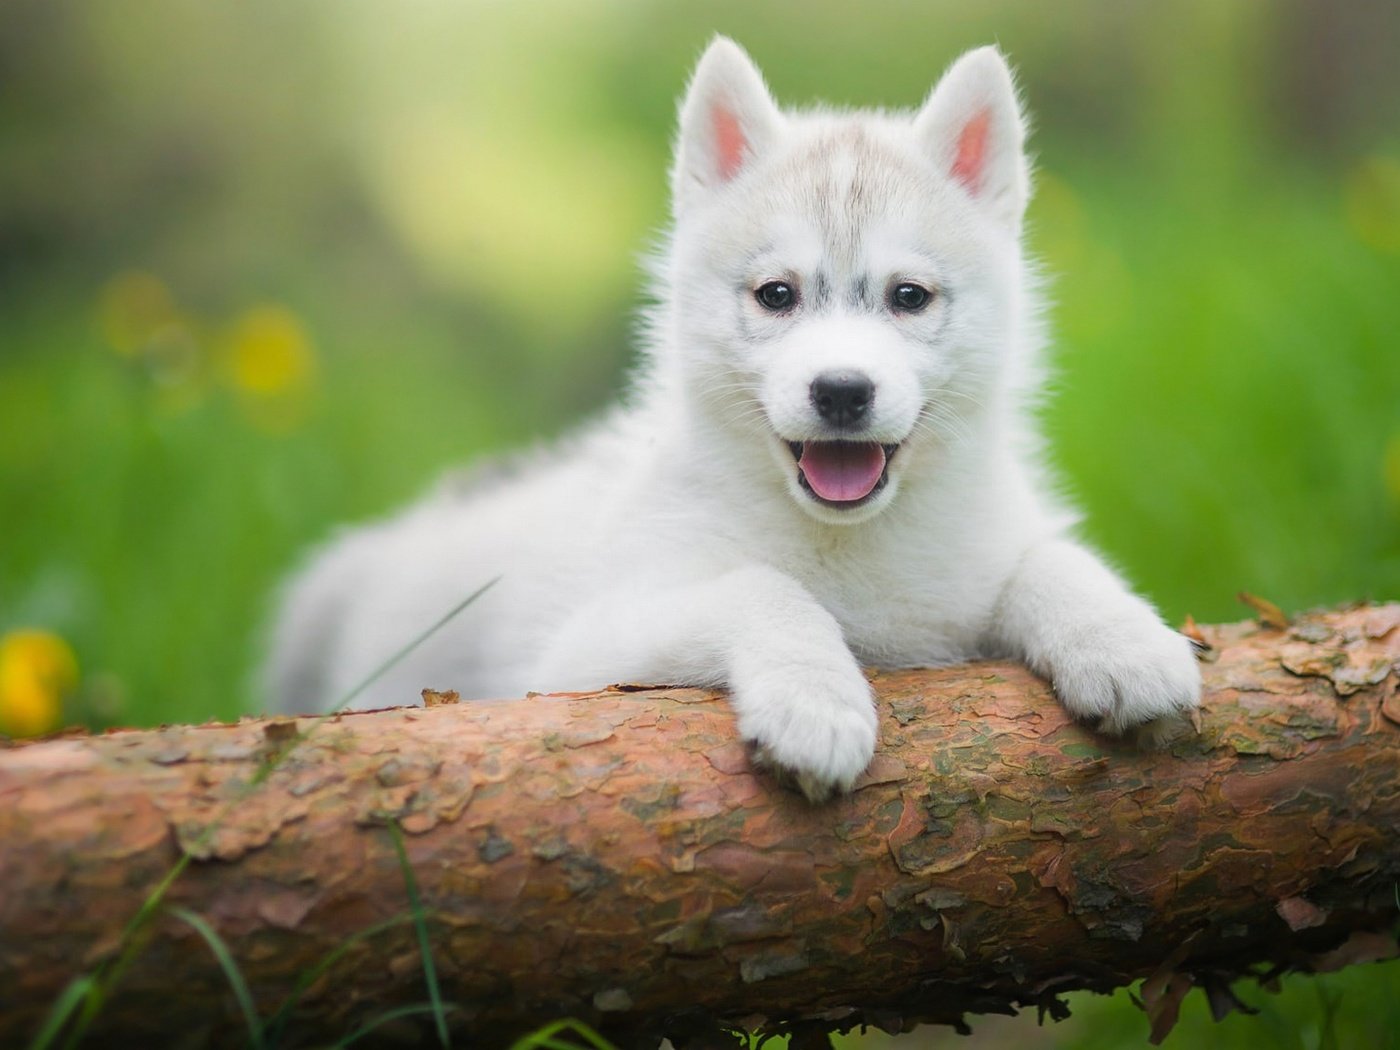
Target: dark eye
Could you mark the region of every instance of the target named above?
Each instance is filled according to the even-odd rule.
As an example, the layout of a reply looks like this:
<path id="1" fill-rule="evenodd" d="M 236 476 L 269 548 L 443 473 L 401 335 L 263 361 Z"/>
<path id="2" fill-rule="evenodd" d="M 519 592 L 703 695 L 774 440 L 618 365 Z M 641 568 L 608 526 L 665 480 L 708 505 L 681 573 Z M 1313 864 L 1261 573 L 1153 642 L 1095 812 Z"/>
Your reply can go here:
<path id="1" fill-rule="evenodd" d="M 778 281 L 771 281 L 760 286 L 754 293 L 756 299 L 765 309 L 776 312 L 784 311 L 792 307 L 796 300 L 796 292 L 789 283 Z"/>
<path id="2" fill-rule="evenodd" d="M 891 290 L 889 298 L 891 308 L 903 312 L 916 312 L 921 310 L 932 300 L 932 294 L 928 289 L 912 283 L 902 283 L 897 285 Z"/>

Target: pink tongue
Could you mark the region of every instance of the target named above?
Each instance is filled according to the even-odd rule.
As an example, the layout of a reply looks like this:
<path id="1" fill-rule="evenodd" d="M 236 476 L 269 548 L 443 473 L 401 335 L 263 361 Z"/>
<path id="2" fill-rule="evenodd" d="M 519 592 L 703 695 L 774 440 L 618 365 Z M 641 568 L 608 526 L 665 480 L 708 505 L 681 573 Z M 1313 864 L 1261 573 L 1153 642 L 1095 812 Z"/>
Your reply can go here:
<path id="1" fill-rule="evenodd" d="M 821 498 L 835 502 L 856 501 L 868 495 L 878 483 L 885 467 L 886 459 L 884 450 L 879 443 L 829 442 L 808 441 L 804 444 L 799 466 L 812 490 Z"/>

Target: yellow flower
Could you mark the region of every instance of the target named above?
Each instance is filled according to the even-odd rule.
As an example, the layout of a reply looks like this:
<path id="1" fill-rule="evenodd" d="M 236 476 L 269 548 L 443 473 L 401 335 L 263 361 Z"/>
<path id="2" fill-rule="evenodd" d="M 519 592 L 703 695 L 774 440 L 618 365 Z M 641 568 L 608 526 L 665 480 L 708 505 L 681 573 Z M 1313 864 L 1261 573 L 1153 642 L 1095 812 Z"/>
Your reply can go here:
<path id="1" fill-rule="evenodd" d="M 78 680 L 78 665 L 73 651 L 61 637 L 42 630 L 17 630 L 0 637 L 0 732 L 16 737 L 36 736 L 58 728 L 62 723 L 63 697 L 74 689 Z"/>
<path id="2" fill-rule="evenodd" d="M 243 312 L 232 325 L 224 343 L 224 376 L 236 394 L 239 407 L 247 421 L 258 429 L 270 433 L 285 433 L 303 422 L 310 408 L 316 371 L 316 359 L 312 343 L 300 320 L 288 309 L 276 305 L 261 305 Z"/>
<path id="3" fill-rule="evenodd" d="M 257 396 L 269 396 L 298 391 L 308 386 L 313 378 L 315 362 L 310 342 L 302 325 L 294 314 L 281 306 L 263 305 L 245 311 L 235 322 L 229 341 L 230 381 L 241 392 Z"/>

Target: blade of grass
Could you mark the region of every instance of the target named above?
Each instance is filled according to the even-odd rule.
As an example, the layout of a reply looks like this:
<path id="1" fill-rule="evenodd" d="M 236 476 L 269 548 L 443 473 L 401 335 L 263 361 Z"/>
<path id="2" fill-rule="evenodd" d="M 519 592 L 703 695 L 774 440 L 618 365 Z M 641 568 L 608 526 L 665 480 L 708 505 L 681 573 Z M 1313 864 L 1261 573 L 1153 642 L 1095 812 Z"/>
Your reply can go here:
<path id="1" fill-rule="evenodd" d="M 1321 1017 L 1319 1023 L 1319 1050 L 1339 1050 L 1340 1042 L 1337 1030 L 1337 1019 L 1343 992 L 1339 989 L 1333 991 L 1327 981 L 1319 976 L 1315 981 L 1315 987 L 1319 1001 Z"/>
<path id="2" fill-rule="evenodd" d="M 560 1041 L 554 1037 L 567 1033 L 577 1034 L 587 1041 L 595 1050 L 618 1050 L 615 1046 L 592 1028 L 583 1022 L 570 1018 L 551 1023 L 515 1041 L 508 1050 L 516 1050 L 578 1050 L 577 1045 Z"/>
<path id="3" fill-rule="evenodd" d="M 115 959 L 103 964 L 92 974 L 81 1012 L 63 1045 L 66 1050 L 76 1047 L 89 1027 L 103 1007 L 110 989 L 114 987 L 144 945 L 139 935 L 158 909 L 165 894 L 192 860 L 192 853 L 186 852 L 181 855 L 162 879 L 146 897 L 138 910 L 123 930 L 119 943 L 122 949 Z M 212 824 L 197 841 L 204 842 L 212 832 Z M 33 1050 L 42 1050 L 39 1045 Z M 41 1045 L 46 1050 L 48 1044 Z"/>
<path id="4" fill-rule="evenodd" d="M 430 1013 L 440 1016 L 445 1013 L 455 1011 L 457 1007 L 451 1004 L 424 1004 L 397 1008 L 385 1012 L 330 1046 L 330 1050 L 342 1050 L 385 1023 L 404 1017 Z"/>
<path id="5" fill-rule="evenodd" d="M 268 1044 L 277 1045 L 294 1008 L 309 988 L 353 947 L 378 933 L 413 921 L 413 916 L 406 913 L 372 925 L 351 935 L 324 956 L 311 968 L 303 973 L 294 987 L 264 1026 L 264 1034 Z"/>
<path id="6" fill-rule="evenodd" d="M 425 980 L 431 1002 L 435 1008 L 435 1020 L 439 1041 L 444 1050 L 450 1045 L 435 966 L 428 937 L 425 912 L 419 894 L 415 876 L 407 856 L 402 834 L 397 822 L 391 819 L 387 824 L 402 869 L 411 911 L 419 942 Z"/>
<path id="7" fill-rule="evenodd" d="M 175 907 L 170 909 L 173 914 L 194 928 L 206 942 L 224 971 L 241 1009 L 249 1032 L 249 1043 L 253 1050 L 266 1050 L 260 1019 L 245 978 L 221 936 L 199 915 L 185 908 Z"/>
<path id="8" fill-rule="evenodd" d="M 376 668 L 331 708 L 329 713 L 338 712 L 349 704 L 423 643 L 499 582 L 499 576 L 490 580 L 469 595 Z"/>
<path id="9" fill-rule="evenodd" d="M 79 1004 L 89 993 L 94 982 L 91 975 L 81 975 L 71 980 L 60 995 L 54 1002 L 42 1026 L 28 1045 L 28 1050 L 46 1050 L 50 1045 Z"/>
<path id="10" fill-rule="evenodd" d="M 64 1050 L 75 1050 L 103 1006 L 109 993 L 117 984 L 143 946 L 137 937 L 159 908 L 165 895 L 201 846 L 205 845 L 224 818 L 269 776 L 316 727 L 342 709 L 491 588 L 500 580 L 499 576 L 486 582 L 391 656 L 346 694 L 326 713 L 318 717 L 308 731 L 265 763 L 236 795 L 226 803 L 195 839 L 194 847 L 183 853 L 163 879 L 147 896 L 136 914 L 123 930 L 118 955 L 102 964 L 91 974 L 82 999 L 83 1008 L 63 1044 Z M 47 1043 L 33 1045 L 32 1050 L 46 1050 L 58 1033 L 56 1029 Z"/>

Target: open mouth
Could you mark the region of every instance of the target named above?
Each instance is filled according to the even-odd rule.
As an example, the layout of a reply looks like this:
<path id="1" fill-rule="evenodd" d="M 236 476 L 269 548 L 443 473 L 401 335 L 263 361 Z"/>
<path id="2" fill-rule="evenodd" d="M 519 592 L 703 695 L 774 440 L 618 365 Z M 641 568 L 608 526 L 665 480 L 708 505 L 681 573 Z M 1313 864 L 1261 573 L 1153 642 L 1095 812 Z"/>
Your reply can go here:
<path id="1" fill-rule="evenodd" d="M 797 463 L 799 483 L 817 502 L 837 508 L 851 508 L 863 505 L 888 483 L 888 464 L 900 446 L 869 441 L 788 441 L 787 445 Z"/>

